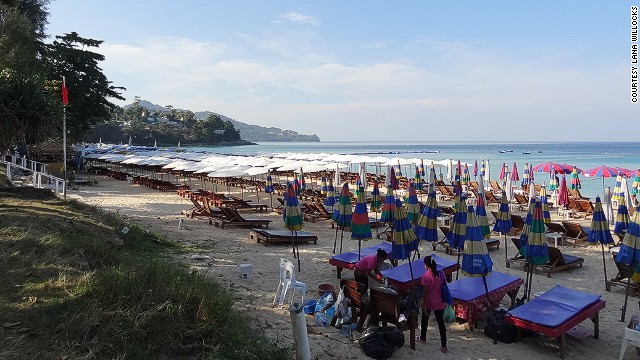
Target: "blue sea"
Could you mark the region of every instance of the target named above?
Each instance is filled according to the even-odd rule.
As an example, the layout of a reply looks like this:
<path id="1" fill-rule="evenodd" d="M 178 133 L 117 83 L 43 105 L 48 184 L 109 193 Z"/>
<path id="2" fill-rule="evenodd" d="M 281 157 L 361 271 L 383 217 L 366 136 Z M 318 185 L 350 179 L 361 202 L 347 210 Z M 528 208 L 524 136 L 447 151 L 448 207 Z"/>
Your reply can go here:
<path id="1" fill-rule="evenodd" d="M 314 143 L 298 142 L 288 143 L 260 143 L 256 145 L 213 148 L 189 148 L 193 151 L 204 151 L 229 154 L 270 156 L 283 153 L 319 153 L 360 154 L 374 156 L 409 158 L 421 158 L 427 160 L 436 160 L 451 159 L 472 164 L 477 161 L 479 166 L 482 159 L 490 159 L 491 179 L 497 179 L 502 164 L 506 163 L 510 170 L 516 162 L 521 179 L 525 163 L 536 165 L 545 162 L 553 162 L 574 165 L 584 170 L 603 165 L 614 167 L 621 167 L 632 170 L 640 168 L 640 142 L 576 142 L 498 143 L 494 142 L 458 143 L 447 142 L 437 143 L 393 142 L 320 142 Z M 603 194 L 603 179 L 580 176 L 582 187 L 581 191 L 584 196 L 593 197 Z M 549 173 L 534 173 L 535 183 L 549 182 Z M 604 178 L 604 186 L 615 187 L 615 178 Z M 511 150 L 512 152 L 499 153 L 502 150 Z M 570 175 L 567 175 L 567 183 L 570 184 Z M 634 179 L 628 179 L 629 186 Z M 468 170 L 472 173 L 472 165 Z"/>

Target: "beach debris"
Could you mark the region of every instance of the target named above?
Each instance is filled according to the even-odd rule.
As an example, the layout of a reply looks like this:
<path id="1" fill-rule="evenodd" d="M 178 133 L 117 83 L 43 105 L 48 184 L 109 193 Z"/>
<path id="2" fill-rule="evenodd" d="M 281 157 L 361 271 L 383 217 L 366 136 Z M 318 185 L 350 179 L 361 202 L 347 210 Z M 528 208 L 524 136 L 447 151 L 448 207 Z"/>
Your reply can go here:
<path id="1" fill-rule="evenodd" d="M 129 228 L 125 226 L 125 227 L 122 228 L 122 233 L 126 235 L 129 231 Z"/>

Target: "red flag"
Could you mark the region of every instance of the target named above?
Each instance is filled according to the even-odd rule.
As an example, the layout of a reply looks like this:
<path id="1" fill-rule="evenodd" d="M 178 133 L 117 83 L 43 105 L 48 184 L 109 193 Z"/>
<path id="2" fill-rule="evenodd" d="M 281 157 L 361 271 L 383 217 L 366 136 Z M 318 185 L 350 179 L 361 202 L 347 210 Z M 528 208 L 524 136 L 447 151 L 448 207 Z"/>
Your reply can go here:
<path id="1" fill-rule="evenodd" d="M 62 88 L 62 101 L 63 105 L 68 105 L 68 93 L 65 82 L 65 77 L 63 77 Z"/>

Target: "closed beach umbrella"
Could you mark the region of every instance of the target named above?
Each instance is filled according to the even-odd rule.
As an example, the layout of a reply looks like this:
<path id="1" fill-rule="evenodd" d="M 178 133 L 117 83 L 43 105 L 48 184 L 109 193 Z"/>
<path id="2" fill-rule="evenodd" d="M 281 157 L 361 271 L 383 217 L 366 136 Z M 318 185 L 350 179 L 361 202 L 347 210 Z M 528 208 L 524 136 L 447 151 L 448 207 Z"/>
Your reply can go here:
<path id="1" fill-rule="evenodd" d="M 321 195 L 326 195 L 327 193 L 327 183 L 326 176 L 323 175 L 321 178 L 321 187 L 320 192 L 321 190 Z"/>
<path id="2" fill-rule="evenodd" d="M 487 184 L 490 184 L 491 179 L 490 174 L 490 164 L 489 159 L 486 159 L 486 170 L 484 176 L 485 180 Z"/>
<path id="3" fill-rule="evenodd" d="M 618 253 L 615 260 L 620 263 L 628 265 L 633 268 L 637 267 L 640 261 L 640 207 L 636 208 L 631 222 L 624 237 Z M 630 278 L 627 278 L 627 286 L 624 304 L 622 311 L 621 321 L 625 320 L 626 309 L 628 298 Z"/>
<path id="4" fill-rule="evenodd" d="M 329 206 L 332 208 L 332 212 L 334 206 L 336 202 L 335 191 L 333 183 L 333 179 L 329 178 L 327 188 L 327 193 L 324 201 L 324 205 Z"/>
<path id="5" fill-rule="evenodd" d="M 519 238 L 520 244 L 521 247 L 519 251 L 521 255 L 524 255 L 524 246 L 528 243 L 529 235 L 533 218 L 533 214 L 535 206 L 536 201 L 535 197 L 531 198 L 528 206 L 527 215 L 526 215 L 523 228 Z"/>
<path id="6" fill-rule="evenodd" d="M 609 229 L 609 225 L 602 207 L 602 204 L 599 196 L 595 199 L 594 212 L 591 225 L 591 230 L 588 236 L 588 241 L 592 243 L 597 243 L 601 244 L 603 265 L 604 270 L 605 288 L 606 286 L 607 277 L 604 245 L 613 243 L 614 242 Z"/>
<path id="7" fill-rule="evenodd" d="M 412 251 L 416 251 L 418 248 L 419 241 L 411 225 L 407 219 L 404 208 L 401 204 L 399 199 L 397 199 L 394 214 L 392 240 L 392 248 L 391 253 L 393 258 L 401 260 L 410 259 Z M 413 272 L 412 274 L 411 273 L 413 279 Z"/>
<path id="8" fill-rule="evenodd" d="M 505 192 L 503 191 L 501 200 L 498 211 L 498 216 L 495 220 L 493 231 L 504 235 L 505 247 L 505 261 L 508 257 L 507 242 L 507 235 L 511 230 L 512 226 L 512 222 L 511 217 L 509 206 Z"/>
<path id="9" fill-rule="evenodd" d="M 499 179 L 504 181 L 505 180 L 506 172 L 506 163 L 503 163 L 501 167 L 501 169 L 499 175 Z"/>
<path id="10" fill-rule="evenodd" d="M 506 175 L 505 178 L 505 183 L 504 188 L 508 203 L 509 202 L 510 202 L 514 199 L 513 192 L 512 180 L 510 176 Z"/>
<path id="11" fill-rule="evenodd" d="M 300 191 L 306 189 L 306 184 L 304 175 L 302 167 L 301 167 L 299 171 L 299 183 Z"/>
<path id="12" fill-rule="evenodd" d="M 336 236 L 334 242 L 333 254 L 335 251 L 337 239 L 337 235 L 338 229 L 342 229 L 341 234 L 340 253 L 342 253 L 342 243 L 344 228 L 351 226 L 352 216 L 352 212 L 349 187 L 347 181 L 343 185 L 334 214 L 334 221 L 336 224 Z"/>
<path id="13" fill-rule="evenodd" d="M 630 218 L 628 208 L 623 197 L 622 199 L 618 201 L 618 210 L 615 223 L 614 230 L 614 234 L 620 236 L 624 236 L 629 225 Z"/>
<path id="14" fill-rule="evenodd" d="M 486 203 L 484 195 L 484 190 L 480 189 L 480 190 L 476 199 L 476 206 L 475 215 L 477 219 L 479 229 L 485 238 L 488 239 L 490 238 L 491 230 L 489 226 L 488 219 L 486 211 Z"/>
<path id="15" fill-rule="evenodd" d="M 617 196 L 614 192 L 613 200 L 617 200 L 619 202 L 624 201 L 628 206 L 632 204 L 632 200 L 629 193 L 628 188 L 627 180 L 623 177 L 621 180 L 620 186 L 620 190 L 618 191 Z"/>
<path id="16" fill-rule="evenodd" d="M 563 176 L 558 193 L 558 205 L 563 205 L 565 209 L 568 207 L 568 202 L 569 204 L 568 197 L 568 191 L 566 183 L 566 178 L 567 177 Z"/>
<path id="17" fill-rule="evenodd" d="M 396 203 L 392 187 L 387 187 L 386 194 L 382 208 L 381 216 L 380 221 L 386 223 L 392 223 L 394 218 L 394 214 Z"/>
<path id="18" fill-rule="evenodd" d="M 419 165 L 419 171 L 422 177 L 424 177 L 426 174 L 424 166 L 424 159 L 421 159 L 421 161 Z"/>
<path id="19" fill-rule="evenodd" d="M 545 234 L 546 230 L 542 217 L 542 210 L 540 201 L 536 201 L 533 213 L 532 220 L 529 232 L 528 240 L 528 244 L 523 246 L 524 256 L 526 261 L 531 264 L 528 268 L 530 278 L 527 299 L 530 299 L 531 287 L 531 283 L 534 265 L 544 265 L 549 261 L 549 257 Z"/>
<path id="20" fill-rule="evenodd" d="M 351 222 L 351 238 L 358 241 L 358 258 L 360 261 L 361 246 L 362 240 L 368 240 L 372 238 L 371 223 L 370 225 L 365 196 L 365 192 L 360 192 L 357 197 L 357 200 L 353 212 Z"/>
<path id="21" fill-rule="evenodd" d="M 340 172 L 340 164 L 336 164 L 336 168 L 334 172 L 334 176 L 333 183 L 336 188 L 341 183 Z"/>
<path id="22" fill-rule="evenodd" d="M 416 167 L 415 175 L 414 180 L 414 189 L 417 190 L 421 190 L 423 186 L 421 175 L 421 173 L 419 167 Z"/>
<path id="23" fill-rule="evenodd" d="M 357 175 L 356 177 L 356 181 L 355 188 L 356 186 L 354 193 L 356 197 L 360 194 L 359 193 L 364 191 L 364 189 L 360 175 Z"/>
<path id="24" fill-rule="evenodd" d="M 477 160 L 474 160 L 474 164 L 473 171 L 474 178 L 477 177 L 478 173 L 478 165 Z"/>
<path id="25" fill-rule="evenodd" d="M 418 201 L 417 194 L 414 188 L 413 182 L 410 182 L 408 186 L 409 187 L 408 191 L 408 195 L 405 203 L 406 207 L 407 216 L 407 220 L 412 223 L 415 223 L 420 212 L 420 206 Z"/>
<path id="26" fill-rule="evenodd" d="M 554 191 L 558 189 L 558 185 L 556 172 L 555 168 L 553 169 L 552 169 L 550 173 L 549 190 L 553 192 Z"/>
<path id="27" fill-rule="evenodd" d="M 637 170 L 632 172 L 632 175 L 634 178 L 631 189 L 630 190 L 630 194 L 634 196 L 635 198 L 640 191 L 640 169 Z"/>
<path id="28" fill-rule="evenodd" d="M 536 191 L 534 182 L 530 182 L 529 187 L 529 199 L 535 198 L 536 196 Z M 545 189 L 545 195 L 546 193 L 546 185 L 542 185 L 541 188 L 541 190 L 543 186 Z"/>
<path id="29" fill-rule="evenodd" d="M 623 196 L 622 191 L 623 174 L 619 171 L 616 177 L 616 181 L 615 186 L 613 190 L 612 201 L 618 202 Z"/>
<path id="30" fill-rule="evenodd" d="M 293 181 L 293 185 L 292 185 L 294 189 L 295 194 L 299 196 L 301 192 L 301 187 L 299 179 L 296 176 Z"/>
<path id="31" fill-rule="evenodd" d="M 454 249 L 458 250 L 458 263 L 460 260 L 460 254 L 463 249 L 466 238 L 466 228 L 468 213 L 468 208 L 466 204 L 466 197 L 462 195 L 456 205 L 457 210 L 455 214 L 448 233 L 447 234 L 447 240 L 450 247 Z M 458 277 L 458 273 L 456 277 Z"/>
<path id="32" fill-rule="evenodd" d="M 471 181 L 470 179 L 470 175 L 468 167 L 469 166 L 465 163 L 463 170 L 463 174 L 462 176 L 461 183 L 466 185 L 467 184 Z"/>
<path id="33" fill-rule="evenodd" d="M 272 198 L 274 190 L 271 174 L 269 173 L 267 176 L 265 186 L 265 193 L 268 193 L 270 197 L 270 201 L 272 210 L 273 210 L 273 205 Z"/>
<path id="34" fill-rule="evenodd" d="M 437 217 L 439 209 L 437 203 L 435 187 L 431 184 L 429 186 L 429 191 L 426 203 L 416 222 L 415 231 L 417 237 L 421 240 L 425 240 L 429 242 L 434 242 L 438 240 L 438 224 Z"/>
<path id="35" fill-rule="evenodd" d="M 379 184 L 377 178 L 374 182 L 373 189 L 371 194 L 372 196 L 370 206 L 371 211 L 375 212 L 379 211 L 382 205 L 382 200 L 379 188 Z"/>
<path id="36" fill-rule="evenodd" d="M 549 209 L 549 205 L 547 201 L 546 186 L 542 186 L 541 188 L 540 195 L 540 199 L 542 210 L 543 216 L 543 220 L 545 224 L 549 224 L 551 222 L 551 218 Z"/>
<path id="37" fill-rule="evenodd" d="M 531 163 L 529 166 L 529 171 L 530 181 L 533 182 L 535 180 L 534 177 L 533 165 Z"/>
<path id="38" fill-rule="evenodd" d="M 581 189 L 581 183 L 579 177 L 578 171 L 576 166 L 574 166 L 571 175 L 571 184 L 570 189 L 573 190 L 577 190 Z"/>
<path id="39" fill-rule="evenodd" d="M 486 245 L 486 241 L 479 226 L 473 207 L 469 205 L 468 212 L 468 222 L 466 226 L 466 239 L 464 243 L 461 267 L 462 273 L 467 276 L 474 277 L 485 276 L 491 273 L 493 264 Z"/>
<path id="40" fill-rule="evenodd" d="M 528 163 L 526 163 L 523 171 L 523 175 L 521 183 L 522 188 L 526 188 L 531 182 L 530 175 L 530 171 Z"/>
<path id="41" fill-rule="evenodd" d="M 298 199 L 293 188 L 293 184 L 288 183 L 285 198 L 284 220 L 286 229 L 291 230 L 292 234 L 292 244 L 294 256 L 298 261 L 298 271 L 300 271 L 300 261 L 298 245 L 296 241 L 297 232 L 303 229 L 303 218 Z"/>
<path id="42" fill-rule="evenodd" d="M 615 221 L 613 208 L 611 200 L 611 191 L 610 187 L 606 187 L 604 190 L 603 203 L 603 208 L 605 215 L 605 216 L 609 223 L 609 225 L 614 225 Z"/>
<path id="43" fill-rule="evenodd" d="M 399 188 L 399 184 L 398 179 L 396 176 L 396 172 L 395 172 L 393 167 L 390 167 L 390 172 L 389 176 L 390 180 L 390 185 L 393 190 L 398 190 Z"/>
<path id="44" fill-rule="evenodd" d="M 605 184 L 604 182 L 604 178 L 617 176 L 618 172 L 615 168 L 602 165 L 600 166 L 589 169 L 583 171 L 582 174 L 587 177 L 602 177 L 603 186 L 603 188 Z"/>
<path id="45" fill-rule="evenodd" d="M 514 182 L 520 181 L 520 179 L 516 163 L 515 161 L 513 164 L 511 175 L 511 181 Z"/>
<path id="46" fill-rule="evenodd" d="M 479 175 L 484 177 L 486 173 L 486 166 L 485 161 L 483 158 L 481 161 L 481 166 L 480 170 Z"/>

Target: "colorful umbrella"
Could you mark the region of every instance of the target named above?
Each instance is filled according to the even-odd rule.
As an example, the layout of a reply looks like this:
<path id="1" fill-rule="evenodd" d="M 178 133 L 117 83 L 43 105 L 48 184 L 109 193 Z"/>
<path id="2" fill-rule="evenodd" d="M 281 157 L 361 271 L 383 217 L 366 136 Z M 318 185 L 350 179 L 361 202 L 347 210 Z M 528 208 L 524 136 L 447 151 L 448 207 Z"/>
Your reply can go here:
<path id="1" fill-rule="evenodd" d="M 529 199 L 530 201 L 528 207 L 527 214 L 525 218 L 524 225 L 519 237 L 520 245 L 519 254 L 524 255 L 524 247 L 528 242 L 531 226 L 533 219 L 533 214 L 535 206 L 536 201 L 535 197 Z"/>
<path id="2" fill-rule="evenodd" d="M 533 166 L 531 163 L 529 166 L 530 181 L 533 182 L 534 180 L 534 175 Z"/>
<path id="3" fill-rule="evenodd" d="M 640 207 L 635 209 L 635 210 L 632 222 L 630 223 L 621 245 L 618 253 L 615 259 L 616 262 L 628 265 L 633 268 L 637 267 L 640 261 Z M 627 286 L 624 304 L 622 311 L 621 322 L 625 320 L 626 309 L 628 300 L 629 287 L 630 278 L 627 278 Z"/>
<path id="4" fill-rule="evenodd" d="M 367 240 L 372 239 L 372 232 L 368 214 L 366 201 L 364 192 L 360 192 L 357 197 L 357 200 L 353 212 L 351 222 L 351 238 L 358 241 L 358 260 L 360 260 L 361 246 L 362 240 Z"/>
<path id="5" fill-rule="evenodd" d="M 552 169 L 550 173 L 549 189 L 552 193 L 553 192 L 558 189 L 558 185 L 556 171 L 555 169 Z"/>
<path id="6" fill-rule="evenodd" d="M 461 266 L 461 270 L 464 275 L 472 277 L 485 276 L 491 273 L 493 264 L 487 248 L 485 238 L 478 223 L 476 215 L 472 206 L 469 206 L 468 211 L 468 222 L 466 226 L 466 241 L 464 242 Z"/>
<path id="7" fill-rule="evenodd" d="M 379 211 L 382 204 L 381 194 L 380 193 L 378 180 L 376 179 L 374 182 L 373 189 L 371 194 L 372 196 L 370 206 L 371 211 L 375 212 Z"/>
<path id="8" fill-rule="evenodd" d="M 582 174 L 587 177 L 602 177 L 603 183 L 603 188 L 604 186 L 604 178 L 607 177 L 613 177 L 617 175 L 618 173 L 617 169 L 603 165 L 596 167 L 586 170 L 583 171 Z"/>
<path id="9" fill-rule="evenodd" d="M 267 176 L 265 186 L 265 193 L 268 193 L 270 197 L 270 201 L 272 210 L 273 210 L 273 203 L 272 198 L 274 190 L 274 187 L 272 182 L 272 178 L 270 174 L 270 172 Z"/>
<path id="10" fill-rule="evenodd" d="M 326 195 L 327 193 L 327 181 L 325 176 L 323 175 L 321 178 L 321 195 Z"/>
<path id="11" fill-rule="evenodd" d="M 294 258 L 297 258 L 298 262 L 298 271 L 300 271 L 300 259 L 298 245 L 296 241 L 298 231 L 302 230 L 303 226 L 303 217 L 298 200 L 298 199 L 292 184 L 289 182 L 287 185 L 287 192 L 285 196 L 285 206 L 283 214 L 286 229 L 291 230 L 292 234 L 292 243 Z"/>
<path id="12" fill-rule="evenodd" d="M 594 210 L 591 226 L 591 230 L 588 236 L 588 241 L 592 243 L 600 243 L 602 250 L 602 256 L 604 272 L 605 286 L 608 279 L 606 269 L 605 254 L 604 245 L 613 243 L 614 242 L 609 229 L 609 225 L 602 207 L 602 204 L 599 196 L 597 196 L 595 201 Z"/>
<path id="13" fill-rule="evenodd" d="M 411 251 L 418 251 L 419 240 L 413 230 L 411 225 L 407 219 L 403 206 L 401 204 L 399 199 L 397 199 L 394 214 L 392 240 L 392 246 L 391 253 L 393 258 L 398 260 L 411 259 Z M 410 264 L 410 269 L 412 280 L 413 278 L 413 271 L 411 267 L 411 261 Z"/>
<path id="14" fill-rule="evenodd" d="M 571 175 L 571 184 L 570 189 L 573 190 L 577 190 L 581 189 L 581 184 L 578 173 L 578 170 L 576 166 L 574 166 Z"/>
<path id="15" fill-rule="evenodd" d="M 558 205 L 562 205 L 565 209 L 568 208 L 568 202 L 569 204 L 568 197 L 568 189 L 566 183 L 566 178 L 567 177 L 563 176 L 561 182 L 558 192 Z"/>
<path id="16" fill-rule="evenodd" d="M 507 172 L 506 167 L 506 163 L 503 163 L 501 167 L 501 169 L 499 175 L 499 179 L 504 181 Z"/>
<path id="17" fill-rule="evenodd" d="M 437 203 L 435 187 L 431 183 L 429 186 L 429 191 L 426 203 L 416 222 L 415 231 L 417 237 L 421 240 L 425 240 L 430 242 L 434 242 L 438 240 L 438 223 L 437 216 L 439 211 Z"/>
<path id="18" fill-rule="evenodd" d="M 526 163 L 525 166 L 521 183 L 522 188 L 524 188 L 528 186 L 531 182 L 530 175 L 530 171 L 528 163 Z"/>
<path id="19" fill-rule="evenodd" d="M 564 164 L 555 163 L 551 162 L 545 162 L 547 163 L 542 163 L 537 165 L 533 167 L 533 171 L 539 172 L 543 172 L 547 173 L 552 171 L 552 169 L 556 171 L 558 173 L 568 174 L 570 173 L 572 169 L 566 165 Z"/>
<path id="20" fill-rule="evenodd" d="M 324 205 L 332 207 L 332 211 L 336 202 L 336 198 L 334 193 L 335 191 L 332 179 L 330 177 L 329 179 L 327 189 L 327 193 L 325 198 Z"/>
<path id="21" fill-rule="evenodd" d="M 622 172 L 618 172 L 618 173 L 616 177 L 616 182 L 615 186 L 613 190 L 612 201 L 617 201 L 624 196 L 622 193 L 622 189 L 623 176 Z"/>
<path id="22" fill-rule="evenodd" d="M 468 167 L 469 166 L 465 163 L 463 170 L 463 174 L 462 176 L 461 183 L 466 185 L 467 184 L 471 181 L 470 179 L 470 175 Z"/>
<path id="23" fill-rule="evenodd" d="M 360 175 L 357 175 L 356 178 L 356 185 L 355 183 L 356 188 L 354 192 L 356 197 L 361 193 L 359 192 L 364 192 L 364 189 L 362 181 Z"/>
<path id="24" fill-rule="evenodd" d="M 415 190 L 421 190 L 423 186 L 421 175 L 421 172 L 419 167 L 416 167 L 415 175 L 414 180 L 414 186 Z"/>
<path id="25" fill-rule="evenodd" d="M 623 201 L 627 204 L 630 205 L 632 204 L 632 200 L 629 194 L 627 180 L 623 176 L 620 180 L 620 186 L 618 191 L 616 192 L 614 189 L 614 194 L 611 199 L 618 202 Z"/>
<path id="26" fill-rule="evenodd" d="M 386 194 L 382 208 L 381 216 L 380 221 L 386 223 L 392 223 L 394 219 L 394 215 L 396 204 L 396 200 L 393 193 L 393 189 L 389 186 L 386 191 Z"/>
<path id="27" fill-rule="evenodd" d="M 476 209 L 475 213 L 480 230 L 483 235 L 486 239 L 490 239 L 491 230 L 489 226 L 488 219 L 486 211 L 486 203 L 483 189 L 479 188 L 478 195 L 476 198 Z M 483 182 L 481 177 L 480 183 Z"/>
<path id="28" fill-rule="evenodd" d="M 298 178 L 296 176 L 293 181 L 293 188 L 296 195 L 299 196 L 301 192 L 301 186 Z"/>
<path id="29" fill-rule="evenodd" d="M 399 188 L 398 180 L 396 176 L 396 172 L 395 172 L 393 167 L 390 167 L 389 178 L 390 183 L 389 183 L 391 188 L 394 190 L 398 190 Z M 399 171 L 399 176 L 401 176 L 401 174 Z"/>
<path id="30" fill-rule="evenodd" d="M 507 235 L 511 230 L 512 226 L 511 213 L 510 215 L 509 205 L 506 194 L 503 189 L 501 200 L 498 211 L 498 216 L 495 220 L 495 223 L 493 229 L 494 232 L 501 233 L 504 235 L 505 245 L 505 261 L 508 257 L 507 244 Z"/>
<path id="31" fill-rule="evenodd" d="M 605 187 L 604 191 L 603 202 L 603 208 L 605 215 L 609 222 L 609 225 L 614 225 L 615 221 L 614 212 L 611 199 L 611 188 L 609 187 Z"/>
<path id="32" fill-rule="evenodd" d="M 542 208 L 543 216 L 543 220 L 545 224 L 549 224 L 551 222 L 551 218 L 549 209 L 549 205 L 547 201 L 546 186 L 542 186 L 541 188 L 540 195 L 540 200 Z"/>
<path id="33" fill-rule="evenodd" d="M 511 179 L 513 183 L 514 182 L 520 181 L 519 175 L 516 163 L 515 161 L 513 164 L 511 175 Z"/>
<path id="34" fill-rule="evenodd" d="M 420 212 L 420 205 L 418 201 L 417 194 L 414 188 L 413 182 L 410 182 L 408 186 L 409 187 L 408 191 L 408 195 L 405 202 L 407 215 L 407 220 L 412 223 L 415 223 Z"/>
<path id="35" fill-rule="evenodd" d="M 474 178 L 477 177 L 478 173 L 478 165 L 477 160 L 474 160 L 474 164 L 473 171 Z"/>
<path id="36" fill-rule="evenodd" d="M 344 228 L 351 226 L 352 218 L 352 211 L 350 199 L 350 194 L 349 187 L 347 181 L 343 185 L 336 209 L 334 212 L 334 220 L 336 224 L 336 235 L 334 240 L 334 244 L 333 253 L 335 253 L 337 238 L 338 228 L 342 229 L 341 232 L 340 253 L 342 253 L 342 243 Z M 338 213 L 336 217 L 336 210 Z"/>
<path id="37" fill-rule="evenodd" d="M 527 299 L 530 299 L 532 279 L 534 265 L 544 265 L 549 261 L 549 257 L 545 234 L 546 230 L 542 217 L 542 210 L 540 201 L 536 201 L 533 212 L 532 221 L 530 226 L 527 245 L 523 245 L 524 256 L 525 260 L 531 265 L 528 267 L 529 277 L 530 278 L 528 292 L 526 295 Z"/>
<path id="38" fill-rule="evenodd" d="M 630 191 L 630 194 L 636 196 L 640 191 L 640 169 L 633 171 L 631 175 L 635 177 L 634 178 Z"/>
<path id="39" fill-rule="evenodd" d="M 486 166 L 485 161 L 483 158 L 481 161 L 481 168 L 479 174 L 484 177 L 486 172 Z"/>
<path id="40" fill-rule="evenodd" d="M 458 250 L 458 263 L 459 261 L 461 252 L 463 249 L 466 238 L 466 227 L 468 214 L 468 210 L 466 202 L 466 197 L 462 195 L 459 200 L 456 204 L 457 211 L 456 211 L 447 236 L 447 240 L 450 247 Z"/>
<path id="41" fill-rule="evenodd" d="M 419 166 L 419 171 L 421 176 L 424 177 L 426 173 L 425 170 L 424 165 L 424 161 L 422 158 Z"/>
<path id="42" fill-rule="evenodd" d="M 304 169 L 300 168 L 299 179 L 299 185 L 300 191 L 306 189 L 306 184 L 304 175 L 303 170 Z"/>
<path id="43" fill-rule="evenodd" d="M 630 219 L 628 209 L 625 202 L 624 197 L 618 201 L 618 210 L 615 223 L 614 230 L 614 234 L 619 236 L 623 236 L 628 228 Z"/>

